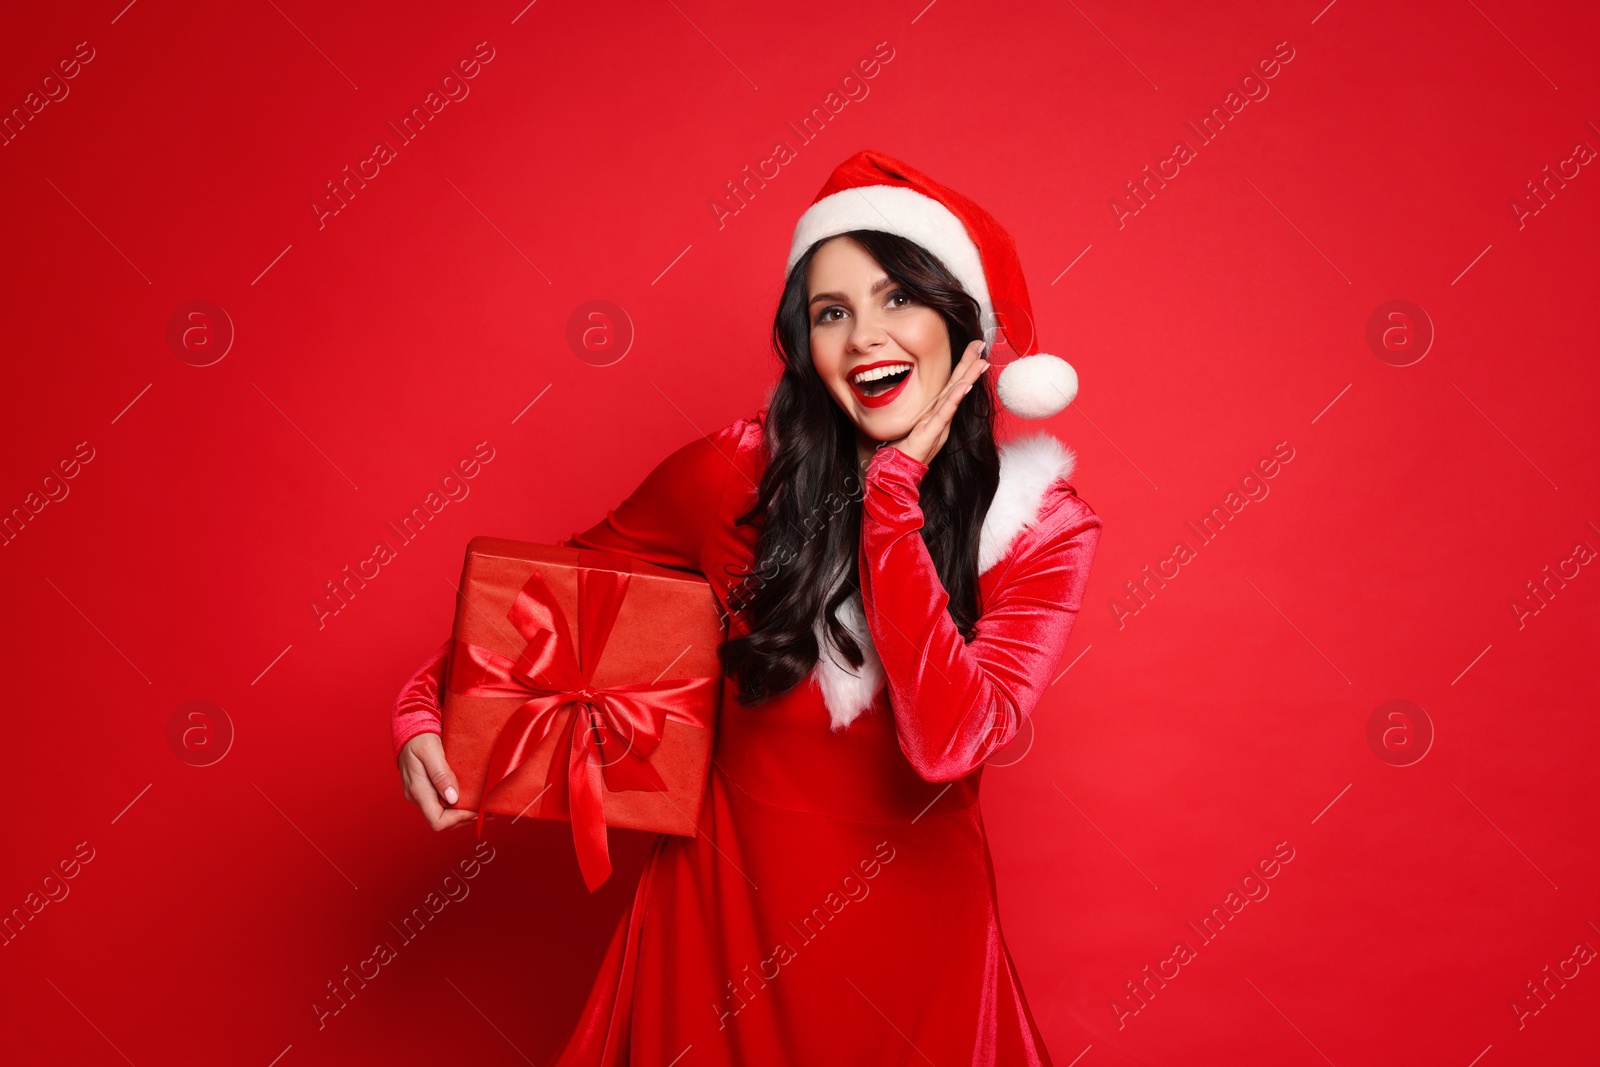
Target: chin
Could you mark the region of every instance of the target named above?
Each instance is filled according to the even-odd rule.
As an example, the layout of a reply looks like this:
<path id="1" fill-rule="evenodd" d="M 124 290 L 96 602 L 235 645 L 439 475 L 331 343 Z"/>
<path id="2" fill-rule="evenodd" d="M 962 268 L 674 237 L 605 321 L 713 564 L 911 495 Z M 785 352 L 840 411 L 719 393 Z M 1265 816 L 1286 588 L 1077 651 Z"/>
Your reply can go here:
<path id="1" fill-rule="evenodd" d="M 913 422 L 910 417 L 900 414 L 892 414 L 873 412 L 860 413 L 857 425 L 868 437 L 880 442 L 900 439 L 910 432 Z"/>

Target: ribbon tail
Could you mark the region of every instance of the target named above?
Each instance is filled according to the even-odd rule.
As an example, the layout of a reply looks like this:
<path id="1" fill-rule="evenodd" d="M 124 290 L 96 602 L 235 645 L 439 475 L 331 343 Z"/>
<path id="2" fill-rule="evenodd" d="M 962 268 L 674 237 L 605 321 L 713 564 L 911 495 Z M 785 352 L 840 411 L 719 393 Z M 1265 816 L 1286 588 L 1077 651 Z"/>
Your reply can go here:
<path id="1" fill-rule="evenodd" d="M 654 766 L 635 751 L 630 751 L 626 756 L 603 767 L 602 776 L 606 787 L 610 792 L 635 791 L 666 792 L 669 788 Z"/>
<path id="2" fill-rule="evenodd" d="M 512 715 L 496 738 L 487 766 L 482 797 L 480 803 L 480 820 L 491 794 L 503 781 L 514 773 L 557 724 L 560 705 L 548 696 L 536 696 L 523 703 Z"/>
<path id="3" fill-rule="evenodd" d="M 568 777 L 569 791 L 568 801 L 576 854 L 587 887 L 592 894 L 612 873 L 602 801 L 602 771 L 594 757 L 593 708 L 587 704 L 574 707 L 572 741 L 569 751 Z"/>

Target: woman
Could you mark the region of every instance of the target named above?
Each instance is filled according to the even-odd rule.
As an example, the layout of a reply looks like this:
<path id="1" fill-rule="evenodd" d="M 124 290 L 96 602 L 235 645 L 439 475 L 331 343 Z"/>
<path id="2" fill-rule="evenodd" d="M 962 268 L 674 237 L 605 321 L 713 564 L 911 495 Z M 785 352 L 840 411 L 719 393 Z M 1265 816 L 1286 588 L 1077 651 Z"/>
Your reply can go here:
<path id="1" fill-rule="evenodd" d="M 1069 485 L 1073 454 L 1045 433 L 996 447 L 980 316 L 1001 305 L 1027 313 L 1027 295 L 1009 236 L 978 206 L 890 157 L 864 151 L 838 168 L 798 226 L 773 334 L 784 372 L 766 407 L 672 453 L 602 522 L 562 544 L 616 552 L 705 575 L 730 616 L 729 638 L 719 651 L 727 677 L 699 836 L 659 836 L 559 1064 L 853 1064 L 917 1063 L 1049 1064 L 1003 938 L 978 794 L 984 760 L 1012 739 L 1059 670 L 1100 535 L 1100 519 Z M 439 829 L 476 817 L 442 807 L 457 795 L 436 731 L 448 640 L 400 693 L 393 734 L 407 794 Z M 1009 363 L 998 390 L 1007 407 L 1029 417 L 1053 413 L 1071 399 L 1077 379 L 1056 356 L 1035 355 Z"/>

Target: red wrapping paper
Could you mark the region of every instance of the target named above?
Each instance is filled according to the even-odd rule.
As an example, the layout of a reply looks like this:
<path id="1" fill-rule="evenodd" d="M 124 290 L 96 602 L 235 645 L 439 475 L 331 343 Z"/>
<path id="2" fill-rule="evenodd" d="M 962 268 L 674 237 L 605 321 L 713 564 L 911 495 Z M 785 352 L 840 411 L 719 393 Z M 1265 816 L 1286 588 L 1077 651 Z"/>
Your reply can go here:
<path id="1" fill-rule="evenodd" d="M 696 832 L 709 769 L 722 677 L 716 650 L 726 633 L 714 596 L 705 578 L 608 552 L 477 537 L 468 546 L 453 629 L 454 644 L 442 709 L 442 741 L 461 792 L 456 808 L 477 809 L 480 838 L 487 811 L 570 821 L 580 867 L 591 892 L 610 876 L 607 825 L 693 836 Z"/>

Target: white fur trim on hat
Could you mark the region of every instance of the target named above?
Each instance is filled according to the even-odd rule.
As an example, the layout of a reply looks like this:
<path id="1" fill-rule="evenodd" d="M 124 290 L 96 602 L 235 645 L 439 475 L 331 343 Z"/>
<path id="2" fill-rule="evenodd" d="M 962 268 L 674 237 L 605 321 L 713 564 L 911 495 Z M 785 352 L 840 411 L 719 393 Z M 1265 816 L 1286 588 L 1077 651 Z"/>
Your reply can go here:
<path id="1" fill-rule="evenodd" d="M 863 229 L 894 233 L 918 243 L 938 257 L 979 305 L 985 322 L 992 309 L 979 249 L 958 217 L 937 200 L 904 186 L 872 185 L 840 190 L 812 204 L 802 215 L 797 225 L 785 269 L 786 274 L 814 242 L 852 230 Z"/>

